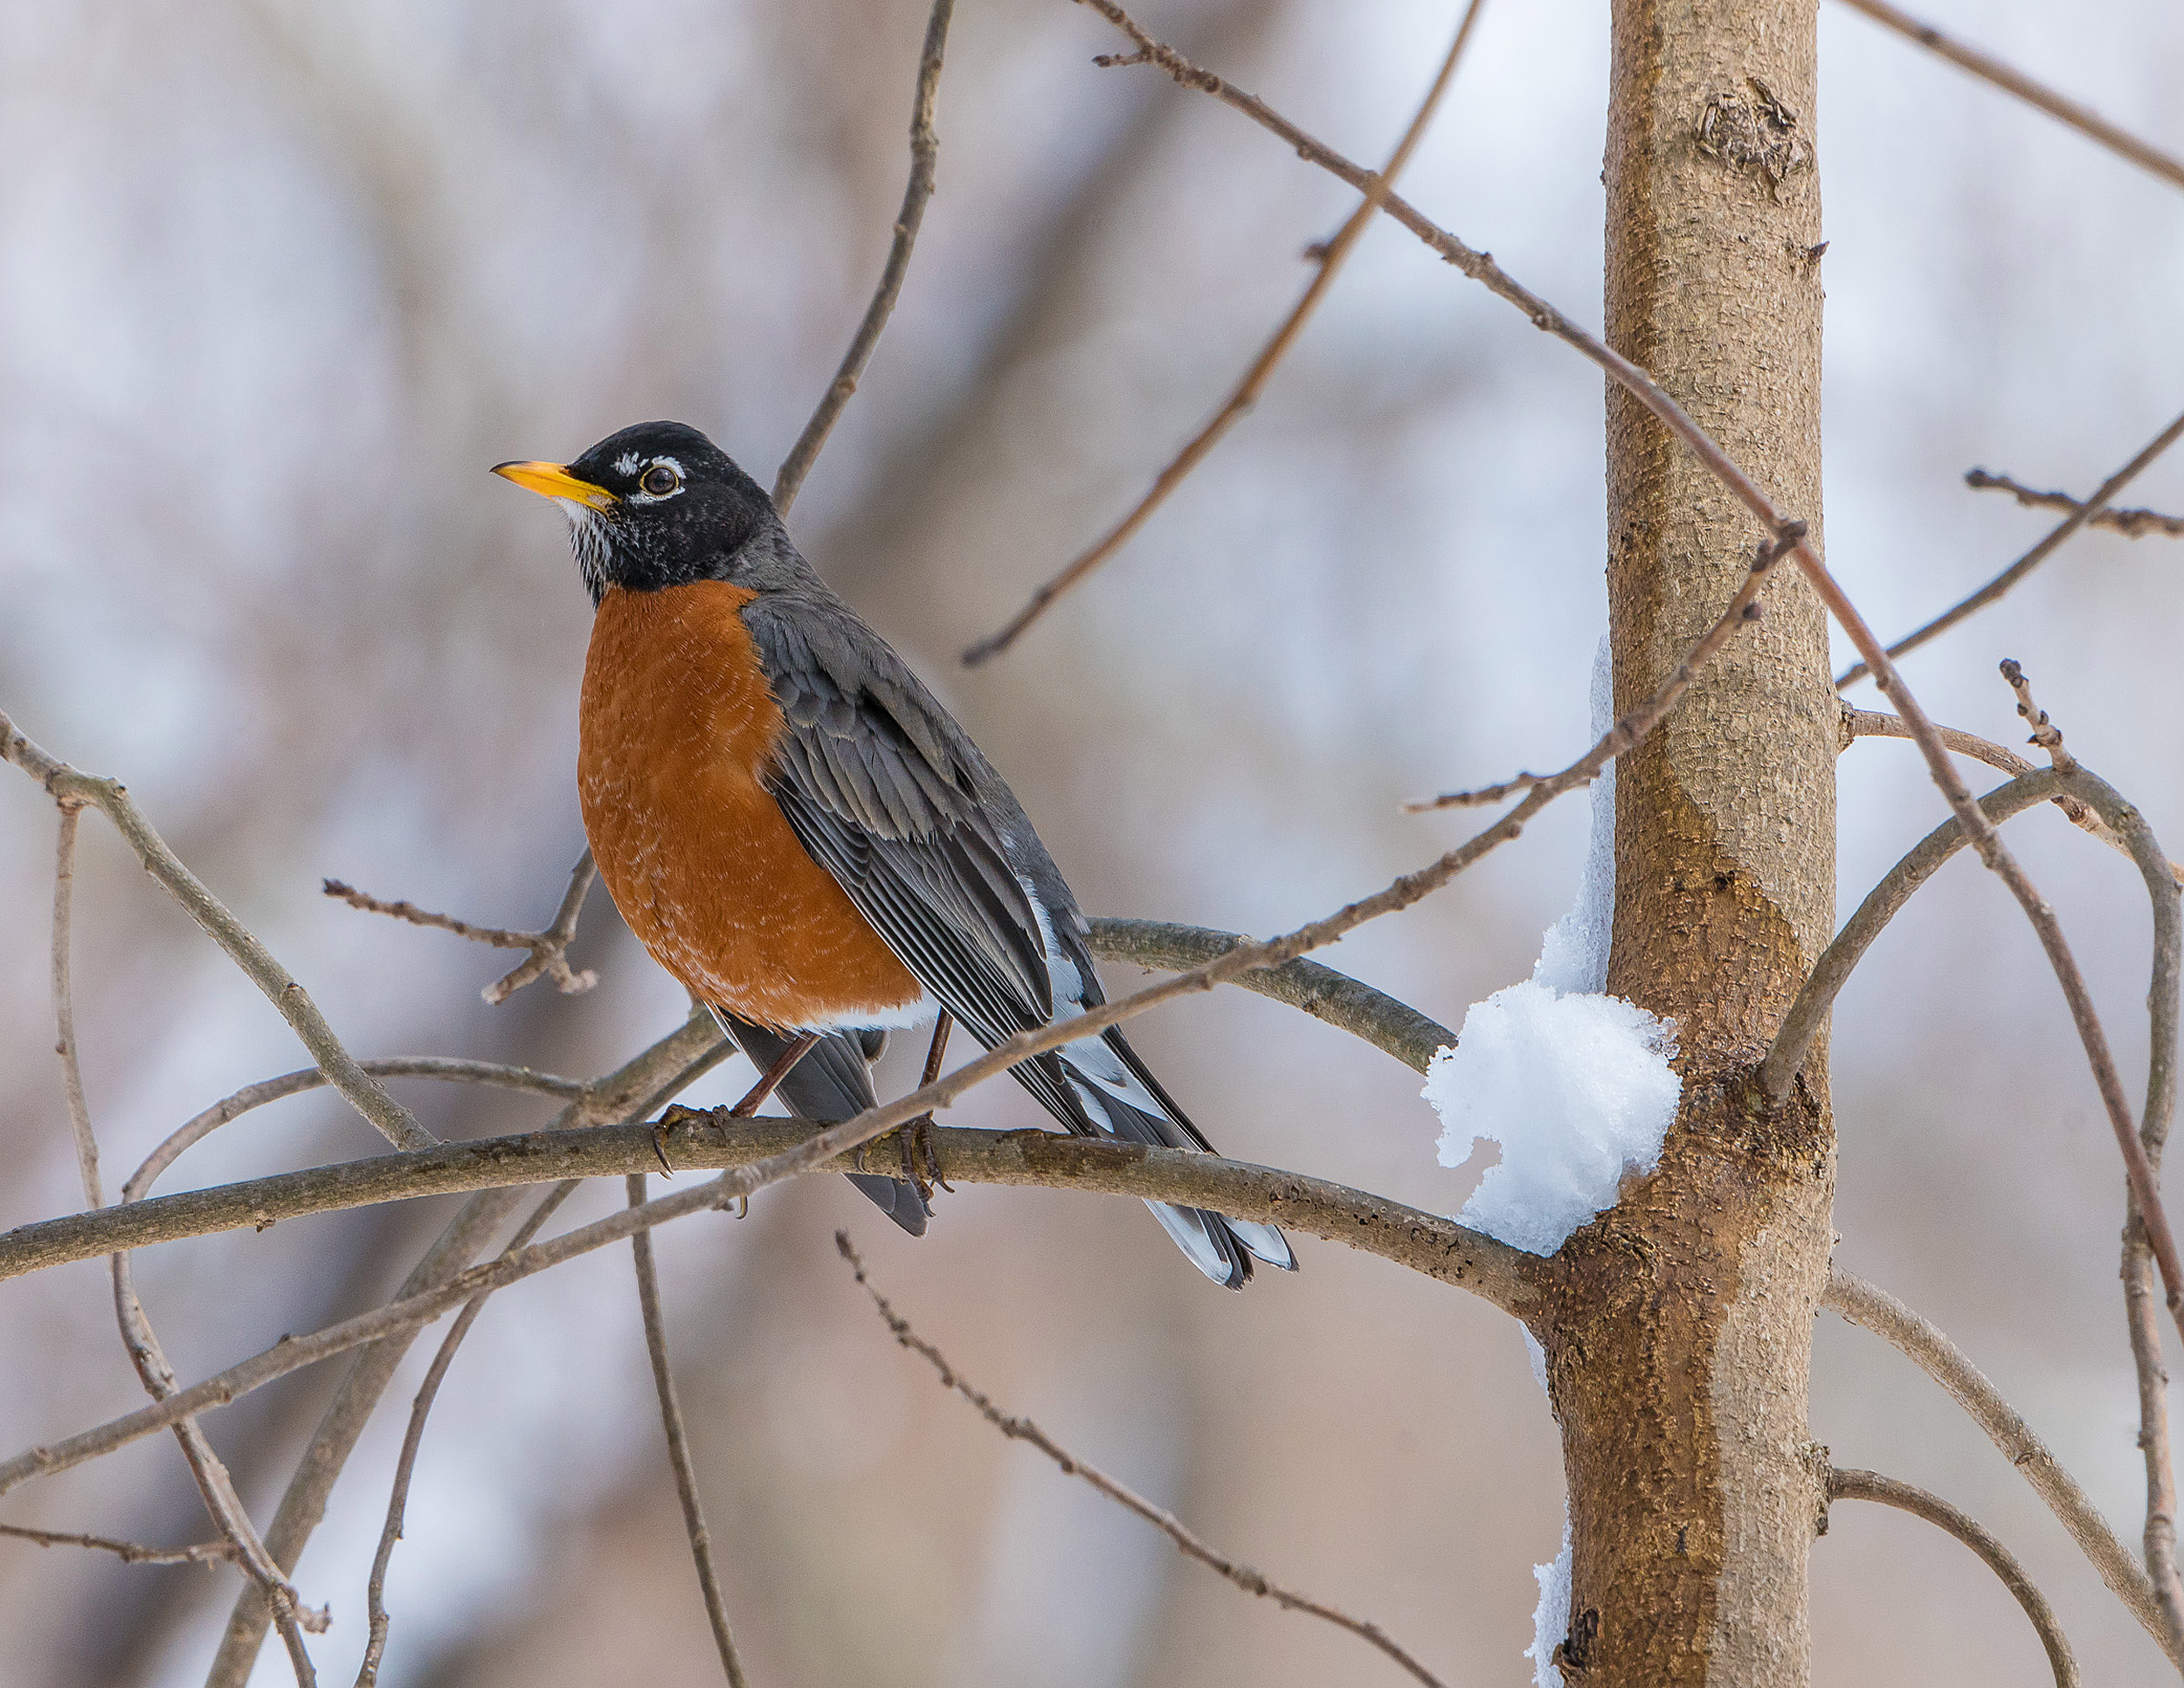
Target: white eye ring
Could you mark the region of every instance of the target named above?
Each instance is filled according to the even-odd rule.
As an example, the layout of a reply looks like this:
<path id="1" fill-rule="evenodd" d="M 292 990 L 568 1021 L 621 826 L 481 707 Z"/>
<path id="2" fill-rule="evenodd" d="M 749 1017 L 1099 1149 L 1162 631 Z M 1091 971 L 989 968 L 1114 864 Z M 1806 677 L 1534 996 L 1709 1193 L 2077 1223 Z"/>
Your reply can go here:
<path id="1" fill-rule="evenodd" d="M 664 463 L 653 462 L 639 479 L 639 489 L 651 497 L 664 498 L 677 491 L 681 485 L 681 477 L 674 468 Z"/>

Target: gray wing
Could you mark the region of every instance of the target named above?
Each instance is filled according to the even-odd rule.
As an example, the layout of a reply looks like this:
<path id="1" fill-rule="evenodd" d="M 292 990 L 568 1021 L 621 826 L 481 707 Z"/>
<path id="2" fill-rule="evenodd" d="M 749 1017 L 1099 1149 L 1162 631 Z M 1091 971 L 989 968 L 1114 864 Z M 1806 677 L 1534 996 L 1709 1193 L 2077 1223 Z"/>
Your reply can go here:
<path id="1" fill-rule="evenodd" d="M 1047 1022 L 1054 1012 L 1053 989 L 1038 913 L 1013 867 L 1006 820 L 979 798 L 991 772 L 959 727 L 887 645 L 840 602 L 799 596 L 788 613 L 763 598 L 743 612 L 787 726 L 767 777 L 767 786 L 809 854 L 829 872 L 928 992 L 985 1043 Z"/>

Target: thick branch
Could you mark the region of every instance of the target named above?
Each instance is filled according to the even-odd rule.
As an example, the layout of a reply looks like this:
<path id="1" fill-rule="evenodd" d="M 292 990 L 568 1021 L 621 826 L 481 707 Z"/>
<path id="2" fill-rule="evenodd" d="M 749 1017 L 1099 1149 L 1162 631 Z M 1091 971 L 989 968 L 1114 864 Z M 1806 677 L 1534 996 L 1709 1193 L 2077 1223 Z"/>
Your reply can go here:
<path id="1" fill-rule="evenodd" d="M 1300 1010 L 1362 1039 L 1422 1074 L 1440 1048 L 1455 1045 L 1457 1034 L 1413 1008 L 1341 972 L 1314 962 L 1299 958 L 1276 967 L 1248 971 L 1229 982 Z M 1250 940 L 1240 935 L 1193 926 L 1145 920 L 1096 918 L 1091 922 L 1090 947 L 1101 958 L 1179 972 L 1208 963 Z"/>
<path id="2" fill-rule="evenodd" d="M 1966 1412 L 2040 1496 L 2091 1561 L 2103 1580 L 2174 1663 L 2184 1667 L 2184 1654 L 2169 1633 L 2152 1581 L 2083 1490 L 2013 1407 L 1956 1346 L 1929 1321 L 1884 1291 L 1837 1266 L 1831 1269 L 1825 1304 L 1848 1320 L 1879 1334 L 1926 1371 Z"/>
<path id="3" fill-rule="evenodd" d="M 1537 1261 L 1453 1221 L 1329 1181 L 1206 1154 L 1033 1131 L 992 1132 L 936 1127 L 930 1138 L 941 1169 L 951 1181 L 1068 1187 L 1197 1206 L 1320 1235 L 1475 1290 L 1512 1313 L 1529 1303 Z M 0 1235 L 0 1278 L 110 1252 L 397 1200 L 578 1178 L 625 1175 L 657 1165 L 653 1127 L 631 1125 L 519 1134 L 301 1171 L 48 1221 Z M 810 1140 L 809 1124 L 785 1117 L 736 1121 L 699 1113 L 662 1133 L 661 1144 L 678 1171 L 749 1169 Z M 858 1171 L 847 1151 L 796 1171 Z"/>
<path id="4" fill-rule="evenodd" d="M 1914 1514 L 1947 1532 L 1973 1551 L 2001 1581 L 2030 1620 L 2046 1651 L 2058 1688 L 2077 1688 L 2081 1679 L 2065 1637 L 2050 1604 L 2001 1541 L 1968 1516 L 1939 1498 L 1908 1484 L 1870 1470 L 1832 1469 L 1828 1474 L 1828 1499 L 1858 1499 L 1881 1503 Z"/>
<path id="5" fill-rule="evenodd" d="M 21 734 L 4 713 L 0 713 L 0 758 L 23 768 L 60 803 L 98 807 L 132 847 L 144 868 L 219 945 L 277 1008 L 334 1086 L 396 1147 L 422 1149 L 436 1140 L 354 1061 L 304 990 L 265 947 L 179 860 L 149 824 L 118 781 L 82 773 L 50 755 Z"/>

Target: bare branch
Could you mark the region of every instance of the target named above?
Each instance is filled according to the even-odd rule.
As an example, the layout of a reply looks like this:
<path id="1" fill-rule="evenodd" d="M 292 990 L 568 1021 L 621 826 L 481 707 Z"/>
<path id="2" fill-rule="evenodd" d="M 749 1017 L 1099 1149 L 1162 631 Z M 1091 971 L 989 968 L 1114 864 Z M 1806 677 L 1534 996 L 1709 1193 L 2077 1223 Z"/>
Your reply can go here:
<path id="1" fill-rule="evenodd" d="M 1471 1290 L 1512 1313 L 1530 1304 L 1538 1260 L 1441 1217 L 1327 1180 L 1199 1152 L 1027 1131 L 1000 1133 L 936 1127 L 931 1147 L 947 1177 L 969 1182 L 1072 1188 L 1191 1205 L 1308 1232 Z M 320 1167 L 36 1223 L 0 1235 L 0 1278 L 114 1251 L 397 1200 L 589 1177 L 623 1176 L 653 1165 L 654 1127 L 627 1125 L 540 1132 L 446 1145 L 437 1150 Z M 809 1124 L 787 1117 L 729 1121 L 721 1114 L 694 1113 L 663 1131 L 682 1171 L 763 1169 L 763 1182 L 774 1182 L 773 1159 L 809 1142 Z M 793 1171 L 856 1171 L 850 1152 L 844 1152 Z M 744 1193 L 715 1181 L 706 1186 L 722 1202 Z"/>
<path id="2" fill-rule="evenodd" d="M 140 1200 L 182 1153 L 227 1123 L 260 1106 L 323 1086 L 327 1078 L 318 1069 L 305 1069 L 259 1082 L 233 1093 L 193 1117 L 156 1147 L 124 1186 L 125 1200 Z M 358 1064 L 373 1077 L 423 1077 L 573 1098 L 586 1096 L 588 1088 L 580 1082 L 523 1068 L 451 1057 L 414 1056 L 368 1060 Z"/>
<path id="3" fill-rule="evenodd" d="M 1078 1477 L 1099 1492 L 1163 1532 L 1185 1556 L 1204 1564 L 1247 1593 L 1275 1601 L 1281 1608 L 1315 1615 L 1368 1642 L 1427 1688 L 1443 1688 L 1438 1678 L 1377 1625 L 1271 1581 L 1265 1574 L 1210 1546 L 1168 1512 L 1063 1449 L 1030 1419 L 1009 1415 L 959 1373 L 937 1347 L 920 1336 L 870 1281 L 864 1263 L 845 1231 L 836 1231 L 836 1245 L 899 1346 L 928 1361 L 943 1385 L 961 1396 L 1006 1438 L 1026 1442 L 1046 1455 L 1065 1475 Z"/>
<path id="4" fill-rule="evenodd" d="M 173 1549 L 157 1548 L 133 1542 L 84 1533 L 48 1532 L 27 1526 L 0 1524 L 0 1536 L 24 1540 L 41 1546 L 71 1546 L 114 1553 L 125 1563 L 156 1565 L 197 1564 L 209 1565 L 232 1562 L 234 1547 L 225 1541 L 213 1541 Z"/>
<path id="5" fill-rule="evenodd" d="M 2001 744 L 1956 729 L 1937 726 L 1937 732 L 1946 748 L 2008 773 L 2020 774 L 2034 770 L 2034 764 Z M 1845 702 L 1842 704 L 1845 743 L 1864 737 L 1883 737 L 1910 740 L 1913 737 L 1899 717 L 1888 713 L 1859 709 Z M 2131 854 L 2131 847 L 2086 803 L 2064 792 L 2051 799 L 2078 827 L 2122 854 Z M 2181 886 L 2184 886 L 2184 864 L 2171 861 L 2170 870 Z"/>
<path id="6" fill-rule="evenodd" d="M 57 799 L 60 812 L 57 846 L 52 945 L 52 976 L 58 1038 L 72 1128 L 86 1207 L 94 1210 L 104 1207 L 95 1133 L 82 1085 L 74 1032 L 70 958 L 74 855 L 82 799 L 68 794 Z M 315 1675 L 302 1637 L 302 1602 L 273 1567 L 224 1466 L 193 1419 L 185 1419 L 174 1427 L 211 1516 L 229 1549 L 229 1556 L 264 1588 L 284 1639 L 301 1688 L 314 1688 Z M 116 1307 L 124 1344 L 145 1387 L 157 1400 L 174 1392 L 175 1380 L 130 1285 L 127 1255 L 116 1253 L 111 1259 Z"/>
<path id="7" fill-rule="evenodd" d="M 82 773 L 50 755 L 24 737 L 4 713 L 0 711 L 0 759 L 14 764 L 38 780 L 58 802 L 99 807 L 131 846 L 145 869 L 221 947 L 277 1008 L 335 1088 L 394 1145 L 406 1149 L 427 1148 L 435 1141 L 349 1054 L 306 993 L 265 947 L 174 854 L 117 781 Z"/>
<path id="8" fill-rule="evenodd" d="M 1509 782 L 1473 791 L 1453 792 L 1405 806 L 1408 813 L 1423 813 L 1443 807 L 1480 806 L 1502 801 L 1521 790 L 1557 794 L 1590 782 L 1611 758 L 1634 750 L 1666 716 L 1737 626 L 1758 619 L 1762 607 L 1757 600 L 1775 560 L 1806 530 L 1802 522 L 1788 523 L 1785 537 L 1760 548 L 1745 578 L 1721 614 L 1646 702 L 1622 717 L 1587 757 L 1552 777 L 1521 774 Z"/>
<path id="9" fill-rule="evenodd" d="M 1196 1207 L 1327 1238 L 1476 1292 L 1520 1318 L 1532 1304 L 1549 1264 L 1452 1221 L 1324 1180 L 1192 1152 L 1033 1131 L 998 1133 L 935 1129 L 931 1146 L 938 1167 L 953 1180 L 1079 1188 Z M 733 1162 L 729 1171 L 697 1187 L 655 1199 L 454 1276 L 439 1287 L 277 1345 L 156 1405 L 0 1462 L 0 1494 L 27 1480 L 100 1456 L 337 1353 L 429 1322 L 461 1303 L 674 1219 L 721 1208 L 768 1184 L 808 1170 L 854 1171 L 847 1154 L 813 1160 L 812 1145 L 870 1138 L 860 1122 L 778 1146 L 809 1128 L 797 1120 L 740 1120 L 731 1138 L 717 1116 L 693 1115 L 705 1125 L 678 1127 L 677 1159 L 688 1166 Z M 385 1159 L 381 1166 L 399 1166 L 403 1194 L 570 1176 L 625 1175 L 649 1164 L 653 1136 L 648 1128 L 540 1134 L 552 1144 L 508 1138 Z M 149 1209 L 194 1198 L 163 1198 L 89 1218 L 113 1225 Z M 906 1098 L 915 1115 L 944 1099 L 946 1079 Z M 436 1168 L 425 1163 L 462 1151 L 483 1151 L 467 1169 Z M 327 1173 L 339 1180 L 368 1172 L 365 1165 L 287 1176 L 311 1186 Z"/>
<path id="10" fill-rule="evenodd" d="M 1333 969 L 1303 959 L 1241 974 L 1229 982 L 1286 1004 L 1366 1041 L 1422 1074 L 1440 1048 L 1455 1044 L 1456 1034 L 1412 1007 Z M 1089 941 L 1095 956 L 1174 972 L 1206 964 L 1248 940 L 1234 933 L 1155 921 L 1094 918 Z"/>
<path id="11" fill-rule="evenodd" d="M 1382 170 L 1366 183 L 1364 197 L 1331 240 L 1317 252 L 1317 268 L 1299 300 L 1270 336 L 1222 405 L 1171 459 L 1138 503 L 1101 539 L 1037 589 L 1025 605 L 999 630 L 966 649 L 960 658 L 966 666 L 977 667 L 1008 648 L 1046 610 L 1123 546 L 1243 415 L 1254 407 L 1277 365 L 1295 343 L 1365 232 L 1373 221 L 1424 134 L 1452 80 L 1482 5 L 1482 0 L 1469 0 L 1451 45 L 1434 80 Z"/>
<path id="12" fill-rule="evenodd" d="M 387 1642 L 390 1620 L 384 1603 L 384 1586 L 394 1546 L 402 1538 L 407 1498 L 425 1423 L 455 1353 L 489 1297 L 480 1295 L 465 1304 L 445 1338 L 415 1397 L 390 1498 L 386 1517 L 367 1588 L 368 1643 L 355 1688 L 373 1688 Z M 577 1187 L 580 1180 L 570 1180 L 556 1186 L 536 1205 L 508 1243 L 503 1254 L 522 1248 Z"/>
<path id="13" fill-rule="evenodd" d="M 2170 515 L 2147 508 L 2104 509 L 2091 518 L 2088 525 L 2118 533 L 2133 539 L 2153 534 L 2184 538 L 2184 516 Z M 2005 474 L 1995 474 L 1976 467 L 1966 472 L 1963 480 L 1970 488 L 2008 491 L 2022 507 L 2056 508 L 2070 511 L 2081 508 L 2080 502 L 2060 491 L 2039 491 L 2027 487 Z"/>
<path id="14" fill-rule="evenodd" d="M 672 1376 L 656 1270 L 649 1230 L 639 1230 L 631 1236 L 640 1310 L 675 1487 L 710 1628 L 724 1673 L 732 1688 L 744 1688 L 746 1680 L 731 1633 L 725 1602 L 715 1568 L 683 1416 Z M 626 1178 L 629 1206 L 640 1208 L 646 1200 L 646 1174 L 636 1172 Z"/>
<path id="15" fill-rule="evenodd" d="M 2184 1585 L 2180 1584 L 2177 1554 L 2177 1488 L 2167 1411 L 2169 1375 L 2164 1361 L 2160 1325 L 2153 1288 L 2151 1254 L 2141 1217 L 2129 1194 L 2121 1272 L 2125 1291 L 2127 1326 L 2138 1387 L 2140 1419 L 2138 1439 L 2145 1465 L 2147 1498 L 2142 1545 L 2146 1567 L 2172 1636 L 2184 1647 Z"/>
<path id="16" fill-rule="evenodd" d="M 2114 497 L 2184 433 L 2184 414 L 2181 414 L 2133 458 L 2113 474 L 2084 503 L 2077 506 L 2038 543 L 1980 589 L 1885 649 L 1890 659 L 1916 649 L 2003 596 L 2111 502 Z M 1835 680 L 1838 690 L 1876 671 L 1869 654 Z"/>
<path id="17" fill-rule="evenodd" d="M 62 800 L 59 807 L 52 945 L 52 986 L 57 1031 L 55 1048 L 62 1065 L 65 1094 L 86 1206 L 94 1208 L 104 1205 L 98 1150 L 83 1086 L 73 1027 L 71 943 L 74 854 L 82 804 Z"/>
<path id="18" fill-rule="evenodd" d="M 1898 1508 L 1934 1524 L 1969 1546 L 2002 1581 L 2030 1620 L 2046 1651 L 2058 1688 L 2078 1688 L 2080 1675 L 2051 1605 L 2000 1540 L 1963 1512 L 1940 1498 L 1911 1484 L 1870 1470 L 1831 1469 L 1828 1477 L 1828 1498 L 1870 1500 Z"/>
<path id="19" fill-rule="evenodd" d="M 551 978 L 563 994 L 579 993 L 595 987 L 598 977 L 593 970 L 571 971 L 565 955 L 596 870 L 588 847 L 577 863 L 554 921 L 542 931 L 528 932 L 481 926 L 424 910 L 406 900 L 389 902 L 369 896 L 336 879 L 323 880 L 322 892 L 363 911 L 377 913 L 424 927 L 449 931 L 465 939 L 494 947 L 530 951 L 528 960 L 480 992 L 487 1002 L 497 1006 L 524 986 L 543 976 Z"/>
<path id="20" fill-rule="evenodd" d="M 415 1335 L 405 1330 L 370 1344 L 351 1362 L 280 1501 L 266 1534 L 267 1547 L 280 1566 L 293 1569 L 322 1517 L 328 1497 Z M 708 1010 L 695 1006 L 681 1027 L 590 1086 L 556 1117 L 556 1128 L 579 1127 L 600 1120 L 625 1123 L 641 1116 L 667 1086 L 681 1084 L 729 1054 L 727 1042 Z M 465 1268 L 522 1199 L 520 1188 L 483 1189 L 465 1203 L 397 1291 L 399 1299 L 437 1287 Z M 252 1674 L 270 1616 L 254 1586 L 245 1588 L 234 1605 L 205 1688 L 244 1688 Z"/>
<path id="21" fill-rule="evenodd" d="M 2152 1636 L 2173 1664 L 2184 1667 L 2184 1652 L 2168 1633 L 2158 1597 L 2149 1578 L 2085 1493 L 1996 1387 L 1943 1332 L 1892 1296 L 1838 1266 L 1832 1266 L 1823 1304 L 1849 1321 L 1880 1335 L 1927 1372 L 1960 1405 L 2026 1479 L 2080 1546 L 2109 1588 Z"/>
<path id="22" fill-rule="evenodd" d="M 1994 57 L 1954 40 L 1883 0 L 1844 0 L 1852 8 L 1985 81 L 2012 94 L 2175 186 L 2184 188 L 2184 163 L 2118 128 L 2086 107 L 2045 86 Z"/>
<path id="23" fill-rule="evenodd" d="M 1875 939 L 1918 889 L 1968 842 L 1960 823 L 1952 817 L 1933 830 L 1884 875 L 1823 952 L 1787 1011 L 1759 1072 L 1759 1084 L 1771 1104 L 1779 1105 L 1787 1098 L 1798 1070 L 1840 992 Z M 2063 777 L 2051 770 L 2035 769 L 1980 799 L 1981 811 L 1997 824 L 2059 794 L 2064 787 Z"/>
<path id="24" fill-rule="evenodd" d="M 954 0 L 934 0 L 921 54 L 910 130 L 910 172 L 881 278 L 833 383 L 779 469 L 771 495 L 776 510 L 785 516 L 832 429 L 856 390 L 902 288 L 922 218 L 935 188 L 938 141 L 935 121 L 936 100 Z"/>
<path id="25" fill-rule="evenodd" d="M 182 1415 L 171 1424 L 213 1522 L 233 1551 L 234 1559 L 260 1590 L 286 1645 L 299 1688 L 315 1688 L 316 1675 L 302 1636 L 304 1629 L 321 1633 L 329 1622 L 325 1610 L 311 1611 L 270 1556 L 233 1484 L 231 1473 L 212 1448 L 194 1415 Z M 178 1392 L 178 1383 L 133 1288 L 128 1255 L 117 1252 L 111 1260 L 115 1310 L 124 1345 L 147 1392 L 158 1402 L 169 1401 Z"/>

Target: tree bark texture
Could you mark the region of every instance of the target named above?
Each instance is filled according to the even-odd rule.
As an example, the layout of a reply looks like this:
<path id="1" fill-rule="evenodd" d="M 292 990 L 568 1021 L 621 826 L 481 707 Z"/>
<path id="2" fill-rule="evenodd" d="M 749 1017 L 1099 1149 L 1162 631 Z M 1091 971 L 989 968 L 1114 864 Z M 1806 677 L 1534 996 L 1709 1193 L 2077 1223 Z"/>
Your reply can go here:
<path id="1" fill-rule="evenodd" d="M 1564 1439 L 1573 1533 L 1572 1624 L 1558 1660 L 1567 1684 L 1803 1685 L 1807 1678 L 1807 1552 L 1824 1508 L 1825 1455 L 1812 1447 L 1806 1419 L 1811 1332 L 1827 1276 L 1835 1155 L 1821 1039 L 1789 1103 L 1769 1113 L 1749 1076 L 1833 925 L 1836 722 L 1823 613 L 1808 587 L 1787 571 L 1768 587 L 1763 620 L 1745 627 L 1617 778 L 1616 910 L 1608 988 L 1677 1022 L 1684 1097 L 1657 1172 L 1566 1245 L 1565 1289 L 1539 1325 Z M 1818 540 L 1821 508 L 1820 200 L 1814 145 L 1815 0 L 1615 0 L 1607 146 L 1607 324 L 1614 346 L 1648 369 Z M 1611 386 L 1607 425 L 1611 633 L 1618 710 L 1646 697 L 1722 609 L 1763 537 L 1725 490 L 1637 405 Z"/>

